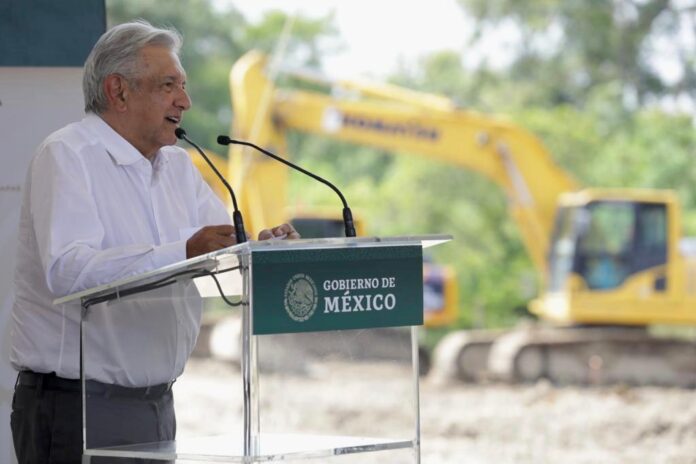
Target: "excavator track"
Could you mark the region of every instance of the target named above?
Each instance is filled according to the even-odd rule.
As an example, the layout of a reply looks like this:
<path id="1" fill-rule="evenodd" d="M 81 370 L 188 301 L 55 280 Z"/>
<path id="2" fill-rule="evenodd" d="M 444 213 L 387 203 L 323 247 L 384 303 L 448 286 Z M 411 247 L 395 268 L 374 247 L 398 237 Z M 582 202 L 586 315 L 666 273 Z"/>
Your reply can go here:
<path id="1" fill-rule="evenodd" d="M 478 332 L 474 342 L 459 331 L 443 339 L 443 352 L 436 352 L 434 366 L 435 375 L 467 381 L 487 379 L 509 382 L 535 382 L 543 378 L 560 385 L 648 385 L 691 388 L 696 387 L 696 342 L 671 338 L 659 338 L 640 328 L 594 327 L 584 328 L 533 328 L 519 329 L 496 336 Z M 473 359 L 475 354 L 484 355 L 485 359 Z M 486 350 L 481 346 L 485 339 L 489 343 Z M 485 370 L 478 369 L 485 365 Z"/>
<path id="2" fill-rule="evenodd" d="M 441 340 L 436 347 L 433 354 L 431 375 L 438 380 L 457 380 L 465 382 L 477 382 L 486 380 L 489 375 L 487 364 L 491 348 L 496 339 L 503 335 L 504 331 L 478 330 L 451 332 Z"/>

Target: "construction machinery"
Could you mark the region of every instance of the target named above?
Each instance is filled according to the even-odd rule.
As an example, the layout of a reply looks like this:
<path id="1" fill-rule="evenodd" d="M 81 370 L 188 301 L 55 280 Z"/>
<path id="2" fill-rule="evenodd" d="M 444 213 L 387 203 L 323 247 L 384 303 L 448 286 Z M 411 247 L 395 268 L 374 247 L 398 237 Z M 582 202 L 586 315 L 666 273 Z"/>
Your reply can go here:
<path id="1" fill-rule="evenodd" d="M 540 295 L 529 304 L 530 311 L 549 323 L 511 331 L 455 331 L 444 338 L 435 351 L 434 368 L 438 375 L 466 380 L 494 378 L 516 381 L 534 381 L 543 377 L 559 383 L 616 383 L 696 386 L 696 342 L 654 336 L 646 328 L 655 324 L 696 325 L 696 259 L 691 258 L 681 238 L 681 211 L 674 192 L 640 189 L 581 189 L 577 182 L 556 164 L 539 139 L 522 128 L 501 119 L 460 109 L 446 97 L 421 93 L 390 85 L 328 80 L 307 71 L 283 71 L 326 91 L 275 88 L 270 76 L 278 71 L 268 68 L 265 55 L 254 51 L 243 56 L 232 68 L 230 79 L 234 118 L 233 136 L 248 140 L 287 157 L 286 132 L 293 130 L 399 153 L 418 155 L 482 174 L 504 190 L 509 202 L 509 210 L 542 283 Z M 340 236 L 341 219 L 294 211 L 287 206 L 287 167 L 259 155 L 233 147 L 229 154 L 229 175 L 238 191 L 249 230 L 290 220 L 301 229 L 307 226 Z M 454 278 L 438 267 L 430 277 L 439 293 L 440 311 L 431 311 L 431 324 L 450 323 L 458 311 Z"/>

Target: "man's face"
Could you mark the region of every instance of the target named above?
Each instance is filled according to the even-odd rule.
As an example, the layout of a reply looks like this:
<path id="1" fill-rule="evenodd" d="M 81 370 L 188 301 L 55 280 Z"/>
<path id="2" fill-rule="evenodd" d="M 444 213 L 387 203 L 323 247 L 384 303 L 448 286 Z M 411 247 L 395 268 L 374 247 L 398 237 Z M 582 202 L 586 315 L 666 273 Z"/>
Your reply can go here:
<path id="1" fill-rule="evenodd" d="M 176 54 L 165 47 L 157 46 L 147 46 L 141 50 L 138 63 L 139 73 L 135 83 L 130 85 L 130 93 L 126 113 L 128 124 L 128 140 L 144 155 L 150 159 L 162 146 L 175 144 L 177 139 L 174 132 L 181 122 L 184 111 L 190 108 L 191 101 L 185 89 L 186 83 L 186 75 Z"/>

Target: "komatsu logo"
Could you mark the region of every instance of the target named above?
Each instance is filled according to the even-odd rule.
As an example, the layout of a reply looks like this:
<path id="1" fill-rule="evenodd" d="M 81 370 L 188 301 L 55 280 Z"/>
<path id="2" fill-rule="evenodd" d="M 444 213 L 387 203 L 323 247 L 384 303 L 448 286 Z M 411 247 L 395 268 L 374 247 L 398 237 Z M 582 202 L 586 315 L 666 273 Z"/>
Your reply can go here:
<path id="1" fill-rule="evenodd" d="M 437 141 L 440 137 L 440 133 L 436 128 L 423 125 L 417 121 L 399 122 L 389 121 L 381 118 L 366 116 L 355 113 L 342 113 L 334 108 L 328 108 L 324 113 L 322 120 L 322 125 L 327 132 L 334 133 L 344 128 L 349 128 L 377 132 L 397 136 L 410 137 L 430 141 Z"/>

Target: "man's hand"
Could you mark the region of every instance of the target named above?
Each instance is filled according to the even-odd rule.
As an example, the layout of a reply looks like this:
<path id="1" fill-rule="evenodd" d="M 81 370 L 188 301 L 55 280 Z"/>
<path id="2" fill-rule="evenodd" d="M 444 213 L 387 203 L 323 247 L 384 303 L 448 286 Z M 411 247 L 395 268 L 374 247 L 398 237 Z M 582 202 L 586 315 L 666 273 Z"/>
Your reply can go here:
<path id="1" fill-rule="evenodd" d="M 186 255 L 187 259 L 231 246 L 236 244 L 235 233 L 235 228 L 231 225 L 216 225 L 203 227 L 190 237 L 186 243 Z"/>
<path id="2" fill-rule="evenodd" d="M 286 223 L 270 229 L 265 229 L 260 232 L 258 236 L 258 240 L 266 240 L 275 238 L 282 239 L 299 239 L 300 237 L 299 233 L 295 230 L 293 226 L 287 223 Z"/>

